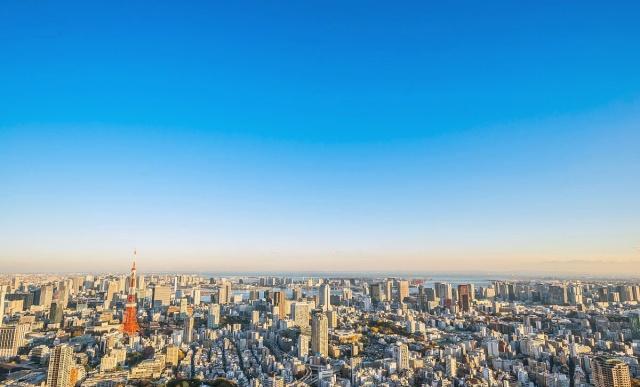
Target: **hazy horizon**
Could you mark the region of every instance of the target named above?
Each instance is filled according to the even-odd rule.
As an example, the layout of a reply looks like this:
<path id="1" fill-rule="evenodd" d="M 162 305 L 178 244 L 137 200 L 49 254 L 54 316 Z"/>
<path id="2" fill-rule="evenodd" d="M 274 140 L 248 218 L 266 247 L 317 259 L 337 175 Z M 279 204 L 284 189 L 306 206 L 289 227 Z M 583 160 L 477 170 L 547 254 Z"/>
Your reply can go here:
<path id="1" fill-rule="evenodd" d="M 445 4 L 409 3 L 404 7 L 362 4 L 207 4 L 140 7 L 133 4 L 92 3 L 54 4 L 16 2 L 4 4 L 0 32 L 4 44 L 0 72 L 0 262 L 3 272 L 127 271 L 137 247 L 140 271 L 213 272 L 377 271 L 530 273 L 625 276 L 640 272 L 640 26 L 635 19 L 640 5 L 631 3 L 614 8 L 595 4 L 530 4 L 525 11 L 508 2 L 449 7 Z"/>

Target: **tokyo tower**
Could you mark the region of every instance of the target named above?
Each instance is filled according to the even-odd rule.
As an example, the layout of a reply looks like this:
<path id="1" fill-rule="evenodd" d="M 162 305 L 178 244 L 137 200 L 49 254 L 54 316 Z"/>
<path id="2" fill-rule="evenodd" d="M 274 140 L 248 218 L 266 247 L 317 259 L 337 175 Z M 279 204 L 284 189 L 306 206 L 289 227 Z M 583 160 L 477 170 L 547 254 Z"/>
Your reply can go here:
<path id="1" fill-rule="evenodd" d="M 133 336 L 139 331 L 139 326 L 137 321 L 137 317 L 136 276 L 136 266 L 135 261 L 136 255 L 136 251 L 134 251 L 134 259 L 129 280 L 129 286 L 126 307 L 123 322 L 123 330 L 126 335 Z"/>

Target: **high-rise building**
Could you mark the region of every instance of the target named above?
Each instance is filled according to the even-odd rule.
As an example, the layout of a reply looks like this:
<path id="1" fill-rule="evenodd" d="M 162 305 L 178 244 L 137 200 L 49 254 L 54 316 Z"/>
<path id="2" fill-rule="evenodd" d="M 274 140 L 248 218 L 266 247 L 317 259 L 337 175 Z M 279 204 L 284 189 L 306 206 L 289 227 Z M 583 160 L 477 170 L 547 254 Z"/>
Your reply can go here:
<path id="1" fill-rule="evenodd" d="M 300 334 L 298 337 L 297 346 L 298 354 L 298 358 L 302 359 L 303 358 L 308 355 L 309 349 L 309 340 L 310 340 L 309 336 L 308 336 L 304 334 Z"/>
<path id="2" fill-rule="evenodd" d="M 371 300 L 376 303 L 382 302 L 384 298 L 382 290 L 381 285 L 380 283 L 373 283 L 375 284 L 371 284 L 369 288 L 370 292 Z"/>
<path id="3" fill-rule="evenodd" d="M 310 307 L 308 303 L 304 302 L 295 302 L 291 304 L 291 316 L 294 321 L 296 326 L 297 326 L 302 330 L 308 329 L 309 327 L 310 311 Z"/>
<path id="4" fill-rule="evenodd" d="M 458 285 L 457 295 L 458 297 L 458 305 L 461 311 L 465 312 L 469 312 L 471 309 L 471 294 L 472 290 L 471 289 L 471 285 L 467 284 Z"/>
<path id="5" fill-rule="evenodd" d="M 632 335 L 632 339 L 636 340 L 640 339 L 640 313 L 636 312 L 634 313 L 630 313 L 628 316 L 629 321 Z"/>
<path id="6" fill-rule="evenodd" d="M 73 347 L 63 344 L 55 347 L 51 352 L 47 377 L 47 387 L 70 387 L 71 370 L 74 364 L 73 357 Z"/>
<path id="7" fill-rule="evenodd" d="M 387 302 L 391 302 L 392 301 L 393 287 L 393 282 L 391 279 L 387 279 L 385 282 L 384 297 Z"/>
<path id="8" fill-rule="evenodd" d="M 630 387 L 631 385 L 629 366 L 621 360 L 614 358 L 610 358 L 600 356 L 593 358 L 593 382 L 595 387 Z"/>
<path id="9" fill-rule="evenodd" d="M 550 305 L 551 304 L 561 305 L 565 305 L 568 303 L 567 288 L 563 283 L 558 285 L 550 285 L 548 295 Z"/>
<path id="10" fill-rule="evenodd" d="M 183 342 L 187 344 L 191 343 L 193 339 L 194 320 L 193 316 L 188 316 L 184 321 L 184 327 Z"/>
<path id="11" fill-rule="evenodd" d="M 0 327 L 0 358 L 12 357 L 17 355 L 19 348 L 24 345 L 24 338 L 29 328 L 29 324 L 18 324 L 16 325 L 7 325 Z"/>
<path id="12" fill-rule="evenodd" d="M 4 308 L 6 293 L 6 286 L 2 285 L 0 285 L 0 328 L 3 324 L 4 315 L 5 311 Z"/>
<path id="13" fill-rule="evenodd" d="M 219 285 L 218 290 L 218 303 L 225 305 L 230 303 L 231 302 L 232 294 L 232 290 L 231 283 L 225 280 Z"/>
<path id="14" fill-rule="evenodd" d="M 440 300 L 440 304 L 447 306 L 451 304 L 452 296 L 452 288 L 450 283 L 444 283 L 436 282 L 434 285 L 436 295 Z"/>
<path id="15" fill-rule="evenodd" d="M 398 283 L 398 301 L 403 303 L 405 299 L 409 297 L 409 281 L 405 280 L 399 280 Z"/>
<path id="16" fill-rule="evenodd" d="M 152 303 L 154 307 L 168 306 L 171 302 L 171 298 L 172 288 L 169 286 L 165 286 L 157 285 L 153 287 L 152 294 Z"/>
<path id="17" fill-rule="evenodd" d="M 320 307 L 325 311 L 331 309 L 330 292 L 330 285 L 326 283 L 324 283 L 320 285 L 319 292 L 319 307 Z"/>
<path id="18" fill-rule="evenodd" d="M 407 345 L 403 343 L 398 343 L 395 348 L 395 355 L 396 363 L 398 371 L 404 370 L 409 368 L 409 350 Z"/>
<path id="19" fill-rule="evenodd" d="M 328 320 L 326 315 L 322 312 L 318 312 L 314 314 L 312 322 L 312 334 L 311 341 L 312 351 L 314 355 L 318 355 L 324 357 L 328 356 Z"/>
<path id="20" fill-rule="evenodd" d="M 193 291 L 193 304 L 196 306 L 200 305 L 201 301 L 201 292 L 200 288 L 195 288 Z"/>
<path id="21" fill-rule="evenodd" d="M 119 281 L 109 281 L 107 287 L 106 294 L 105 292 L 104 304 L 105 308 L 111 308 L 114 299 L 116 294 L 119 292 Z"/>
<path id="22" fill-rule="evenodd" d="M 456 358 L 450 355 L 446 357 L 445 362 L 445 372 L 447 377 L 455 377 L 457 373 L 457 362 Z"/>
<path id="23" fill-rule="evenodd" d="M 273 306 L 277 307 L 278 311 L 278 316 L 283 319 L 286 317 L 287 313 L 287 300 L 286 300 L 284 291 L 275 291 L 273 294 Z"/>
<path id="24" fill-rule="evenodd" d="M 37 290 L 38 300 L 37 305 L 42 306 L 47 311 L 50 307 L 52 302 L 53 296 L 53 287 L 50 285 L 43 285 Z"/>
<path id="25" fill-rule="evenodd" d="M 64 317 L 64 311 L 62 306 L 59 300 L 55 300 L 57 301 L 52 302 L 51 307 L 49 313 L 49 324 L 62 324 Z"/>
<path id="26" fill-rule="evenodd" d="M 211 329 L 216 327 L 219 325 L 220 321 L 220 305 L 218 304 L 210 304 L 208 308 L 207 321 L 207 327 Z"/>
<path id="27" fill-rule="evenodd" d="M 166 348 L 166 363 L 177 367 L 179 359 L 179 354 L 180 350 L 178 346 L 174 345 L 168 345 Z"/>

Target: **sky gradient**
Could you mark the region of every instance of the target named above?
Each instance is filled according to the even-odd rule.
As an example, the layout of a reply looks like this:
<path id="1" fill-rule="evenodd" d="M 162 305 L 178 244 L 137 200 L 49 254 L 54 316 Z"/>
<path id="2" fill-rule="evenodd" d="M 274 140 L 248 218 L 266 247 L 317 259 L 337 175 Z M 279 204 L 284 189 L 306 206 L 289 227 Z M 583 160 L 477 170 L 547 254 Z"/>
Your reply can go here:
<path id="1" fill-rule="evenodd" d="M 364 270 L 611 274 L 626 274 L 640 270 L 640 33 L 638 2 L 625 2 L 608 7 L 598 2 L 472 3 L 451 6 L 410 1 L 400 5 L 370 2 L 246 2 L 234 4 L 147 2 L 55 2 L 13 1 L 0 5 L 0 261 L 3 271 L 44 271 L 127 270 L 134 246 L 139 250 L 139 270 L 226 271 L 287 270 L 357 271 Z"/>

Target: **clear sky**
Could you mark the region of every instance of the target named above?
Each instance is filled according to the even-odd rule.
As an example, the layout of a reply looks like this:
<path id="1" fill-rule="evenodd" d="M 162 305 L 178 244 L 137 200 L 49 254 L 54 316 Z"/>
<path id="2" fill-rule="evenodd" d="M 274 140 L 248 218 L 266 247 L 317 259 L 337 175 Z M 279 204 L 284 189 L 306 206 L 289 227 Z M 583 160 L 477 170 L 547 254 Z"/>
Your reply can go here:
<path id="1" fill-rule="evenodd" d="M 640 2 L 539 1 L 533 2 L 379 2 L 363 1 L 219 2 L 109 1 L 49 2 L 23 0 L 3 2 L 0 8 L 0 265 L 3 271 L 84 270 L 127 270 L 133 247 L 139 248 L 139 270 L 272 270 L 351 270 L 634 273 L 640 264 Z"/>

